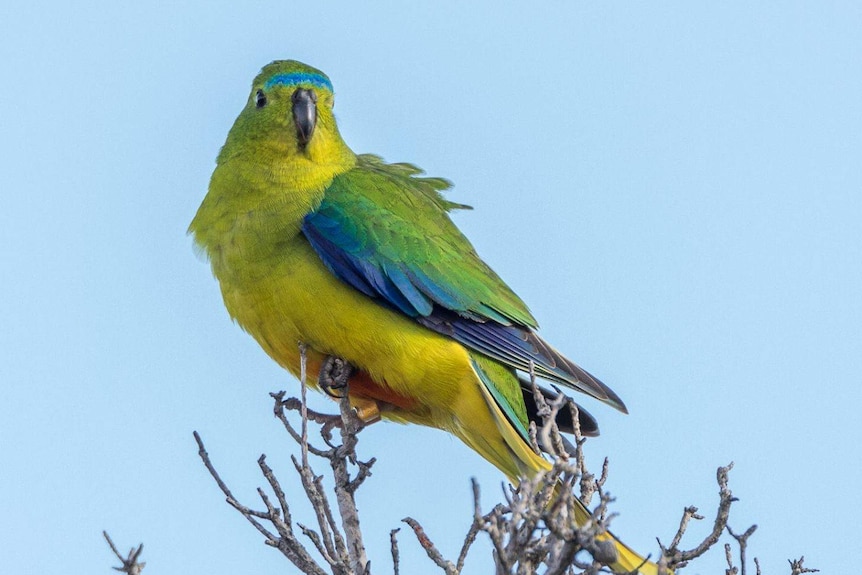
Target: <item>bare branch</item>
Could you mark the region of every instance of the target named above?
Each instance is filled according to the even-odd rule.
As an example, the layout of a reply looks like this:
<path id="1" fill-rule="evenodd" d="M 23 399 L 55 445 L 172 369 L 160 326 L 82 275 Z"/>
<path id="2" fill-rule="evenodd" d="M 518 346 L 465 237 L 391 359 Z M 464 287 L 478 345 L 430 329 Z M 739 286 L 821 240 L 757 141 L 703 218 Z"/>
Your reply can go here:
<path id="1" fill-rule="evenodd" d="M 677 569 L 685 566 L 693 559 L 702 555 L 717 543 L 722 533 L 727 526 L 731 506 L 737 499 L 733 497 L 728 485 L 728 475 L 733 466 L 732 462 L 727 466 L 718 468 L 716 475 L 720 490 L 719 493 L 720 497 L 719 506 L 714 523 L 712 532 L 699 544 L 691 550 L 683 551 L 677 547 L 691 518 L 699 519 L 702 517 L 696 514 L 697 509 L 690 507 L 686 508 L 677 533 L 670 548 L 666 548 L 659 542 L 663 554 L 667 559 L 668 568 Z"/>
<path id="2" fill-rule="evenodd" d="M 266 456 L 262 454 L 258 460 L 258 464 L 265 478 L 273 490 L 281 508 L 282 520 L 288 529 L 291 525 L 291 517 L 289 507 L 284 492 L 281 487 L 272 470 L 266 462 Z"/>
<path id="3" fill-rule="evenodd" d="M 193 435 L 198 446 L 198 452 L 205 466 L 219 487 L 226 497 L 226 501 L 238 511 L 263 535 L 268 539 L 273 539 L 274 535 L 264 528 L 256 519 L 256 517 L 267 519 L 268 515 L 261 512 L 256 512 L 238 502 L 213 466 L 208 453 L 200 436 L 197 431 L 193 431 Z"/>
<path id="4" fill-rule="evenodd" d="M 732 549 L 729 543 L 724 544 L 725 557 L 728 567 L 726 570 L 726 575 L 735 575 L 738 573 L 738 569 L 733 565 Z"/>
<path id="5" fill-rule="evenodd" d="M 357 462 L 355 448 L 358 440 L 356 435 L 363 427 L 350 406 L 349 398 L 345 395 L 339 402 L 343 424 L 341 428 L 342 445 L 335 450 L 334 456 L 329 458 L 335 481 L 336 500 L 352 566 L 356 573 L 365 573 L 368 562 L 361 532 L 359 518 L 354 496 L 354 489 L 348 469 L 348 462 Z M 366 464 L 369 468 L 373 462 Z M 366 469 L 365 475 L 369 474 Z"/>
<path id="6" fill-rule="evenodd" d="M 275 402 L 274 413 L 290 436 L 299 446 L 301 451 L 300 460 L 292 459 L 306 495 L 316 515 L 319 532 L 302 525 L 297 525 L 335 575 L 362 575 L 369 572 L 370 563 L 366 557 L 353 493 L 369 475 L 374 461 L 360 462 L 356 456 L 357 434 L 364 426 L 355 417 L 346 396 L 341 399 L 341 416 L 327 416 L 309 410 L 305 401 L 306 347 L 300 343 L 302 401 L 284 398 L 284 392 L 271 394 Z M 257 462 L 280 507 L 274 506 L 265 491 L 257 489 L 266 511 L 253 510 L 239 503 L 215 469 L 199 435 L 195 433 L 200 455 L 205 465 L 226 497 L 228 503 L 240 512 L 264 537 L 267 545 L 277 548 L 302 572 L 313 575 L 325 575 L 325 572 L 295 535 L 287 497 L 263 454 Z M 321 476 L 316 475 L 310 465 L 309 454 L 326 459 L 329 463 L 335 479 L 335 492 L 343 534 L 339 529 L 324 490 Z M 319 449 L 309 444 L 309 419 L 319 424 L 321 436 L 330 449 Z M 298 411 L 301 417 L 301 424 L 299 433 L 288 419 L 286 411 Z M 341 445 L 332 444 L 332 430 L 335 426 L 341 429 Z M 263 522 L 268 522 L 275 528 L 275 534 L 264 526 Z M 350 466 L 356 466 L 357 472 L 352 476 Z"/>
<path id="7" fill-rule="evenodd" d="M 401 520 L 410 526 L 416 536 L 419 543 L 426 552 L 429 558 L 448 575 L 458 575 L 459 572 L 453 563 L 444 559 L 442 555 L 425 533 L 424 529 L 418 521 L 410 517 L 407 517 Z"/>
<path id="8" fill-rule="evenodd" d="M 690 506 L 685 508 L 683 515 L 681 519 L 679 528 L 670 545 L 670 549 L 676 549 L 680 543 L 683 535 L 687 529 L 689 521 L 693 518 L 699 520 L 705 519 L 702 515 L 697 514 L 698 508 L 694 506 Z"/>
<path id="9" fill-rule="evenodd" d="M 790 564 L 791 568 L 791 575 L 801 575 L 805 573 L 814 573 L 820 571 L 817 569 L 804 567 L 804 556 L 802 556 L 797 560 L 787 560 Z"/>
<path id="10" fill-rule="evenodd" d="M 391 553 L 393 561 L 393 569 L 394 575 L 399 575 L 400 554 L 397 541 L 397 534 L 400 530 L 400 528 L 395 528 L 390 531 L 390 539 Z"/>
<path id="11" fill-rule="evenodd" d="M 757 528 L 757 525 L 750 526 L 742 535 L 735 535 L 728 524 L 727 529 L 728 533 L 736 540 L 739 545 L 741 575 L 746 575 L 746 567 L 747 563 L 746 558 L 746 554 L 748 538 L 752 535 Z"/>
<path id="12" fill-rule="evenodd" d="M 285 410 L 303 413 L 302 402 L 296 398 L 290 398 L 284 399 L 285 394 L 284 390 L 276 393 L 270 393 L 270 395 L 275 401 L 273 412 L 276 418 L 280 420 L 286 430 L 298 445 L 302 445 L 302 433 L 296 431 L 288 419 Z M 318 413 L 306 407 L 304 413 L 308 420 L 321 424 L 331 424 L 332 420 L 337 419 L 340 423 L 340 417 Z M 320 450 L 309 444 L 307 447 L 308 452 L 318 457 L 326 458 L 330 453 L 326 450 Z"/>
<path id="13" fill-rule="evenodd" d="M 147 563 L 138 561 L 143 549 L 142 543 L 136 548 L 131 548 L 127 556 L 123 557 L 119 552 L 107 532 L 103 531 L 102 533 L 114 554 L 122 563 L 122 567 L 113 567 L 114 570 L 131 575 L 139 575 Z"/>

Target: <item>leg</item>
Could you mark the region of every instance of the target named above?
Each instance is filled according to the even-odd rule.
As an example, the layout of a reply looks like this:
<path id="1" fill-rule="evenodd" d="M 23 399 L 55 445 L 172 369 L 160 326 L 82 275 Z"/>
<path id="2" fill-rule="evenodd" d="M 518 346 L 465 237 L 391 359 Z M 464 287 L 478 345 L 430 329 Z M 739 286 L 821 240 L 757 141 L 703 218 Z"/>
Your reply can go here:
<path id="1" fill-rule="evenodd" d="M 341 358 L 333 356 L 326 356 L 321 365 L 319 376 L 319 385 L 324 392 L 331 397 L 339 399 L 348 393 L 348 381 L 354 370 L 351 364 Z"/>
<path id="2" fill-rule="evenodd" d="M 319 385 L 326 394 L 336 399 L 340 399 L 349 393 L 349 379 L 355 370 L 352 365 L 343 359 L 333 356 L 327 356 L 322 363 L 319 375 Z M 361 397 L 351 397 L 351 403 L 358 417 L 363 423 L 368 424 L 378 421 L 380 417 L 380 412 L 378 402 L 374 400 Z"/>

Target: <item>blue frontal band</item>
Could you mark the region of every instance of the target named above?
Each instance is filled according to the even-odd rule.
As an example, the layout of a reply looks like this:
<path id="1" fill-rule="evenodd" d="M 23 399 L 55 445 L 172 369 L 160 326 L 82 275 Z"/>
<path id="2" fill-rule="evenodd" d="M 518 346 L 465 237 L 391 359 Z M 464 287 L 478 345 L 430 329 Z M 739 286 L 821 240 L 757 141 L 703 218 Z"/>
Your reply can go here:
<path id="1" fill-rule="evenodd" d="M 297 72 L 293 73 L 278 74 L 270 78 L 264 85 L 268 89 L 276 85 L 281 85 L 290 86 L 302 84 L 311 84 L 318 87 L 324 88 L 331 92 L 333 91 L 332 85 L 328 79 L 320 74 L 304 72 Z"/>

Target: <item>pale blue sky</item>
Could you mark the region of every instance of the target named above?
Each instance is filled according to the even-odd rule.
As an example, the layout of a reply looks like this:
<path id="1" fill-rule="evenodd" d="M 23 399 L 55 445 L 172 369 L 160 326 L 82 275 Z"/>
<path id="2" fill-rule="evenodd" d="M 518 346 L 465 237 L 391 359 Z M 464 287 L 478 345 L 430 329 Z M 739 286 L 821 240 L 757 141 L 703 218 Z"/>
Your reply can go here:
<path id="1" fill-rule="evenodd" d="M 862 502 L 862 435 L 857 414 L 862 395 L 862 13 L 859 2 L 713 3 L 525 3 L 519 9 L 491 3 L 332 4 L 302 3 L 5 3 L 0 9 L 0 460 L 0 570 L 11 575 L 109 573 L 114 562 L 99 533 L 106 528 L 123 548 L 144 541 L 148 574 L 291 573 L 284 559 L 228 507 L 198 460 L 191 432 L 199 429 L 226 481 L 249 503 L 261 481 L 254 461 L 262 451 L 287 482 L 290 466 L 284 438 L 270 414 L 268 391 L 299 388 L 228 318 L 208 266 L 195 256 L 185 229 L 204 195 L 215 157 L 259 67 L 274 59 L 297 58 L 326 71 L 334 82 L 341 132 L 354 150 L 410 162 L 456 182 L 450 198 L 476 206 L 456 219 L 481 253 L 531 306 L 547 339 L 614 388 L 629 405 L 629 417 L 586 400 L 604 433 L 588 445 L 594 468 L 609 455 L 618 534 L 637 550 L 654 550 L 654 537 L 669 541 L 687 504 L 711 514 L 717 502 L 714 469 L 733 460 L 734 528 L 760 524 L 750 546 L 767 574 L 788 573 L 786 559 L 805 553 L 809 565 L 836 574 L 853 570 Z M 495 502 L 502 477 L 478 456 L 440 432 L 381 423 L 362 435 L 362 452 L 380 459 L 359 500 L 375 574 L 391 572 L 387 533 L 406 515 L 417 517 L 451 557 L 471 518 L 469 476 L 482 481 L 485 505 Z M 406 532 L 401 545 L 405 573 L 437 573 Z M 719 548 L 687 573 L 723 573 L 723 553 Z M 467 572 L 488 573 L 488 558 L 478 549 Z"/>

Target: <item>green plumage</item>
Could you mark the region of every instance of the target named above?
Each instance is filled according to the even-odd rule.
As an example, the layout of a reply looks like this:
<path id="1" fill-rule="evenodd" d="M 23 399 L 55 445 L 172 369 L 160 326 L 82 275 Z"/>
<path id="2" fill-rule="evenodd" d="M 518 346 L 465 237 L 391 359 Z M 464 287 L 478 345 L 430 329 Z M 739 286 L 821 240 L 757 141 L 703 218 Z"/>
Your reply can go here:
<path id="1" fill-rule="evenodd" d="M 514 371 L 502 365 L 479 354 L 471 353 L 471 360 L 481 381 L 487 387 L 509 421 L 515 428 L 523 440 L 528 443 L 530 441 L 528 429 L 529 422 L 521 388 L 517 376 Z"/>
<path id="2" fill-rule="evenodd" d="M 506 324 L 514 323 L 534 327 L 536 322 L 523 302 L 479 257 L 470 243 L 453 224 L 447 214 L 450 210 L 469 207 L 448 201 L 439 193 L 451 185 L 445 179 L 418 177 L 422 170 L 408 164 L 386 164 L 376 156 L 360 155 L 354 169 L 335 178 L 327 191 L 322 204 L 312 218 L 328 218 L 330 238 L 335 235 L 341 247 L 363 261 L 393 274 L 399 270 L 407 276 L 428 278 L 432 297 L 425 298 L 430 306 L 436 296 L 437 303 L 451 310 Z M 425 306 L 421 314 L 428 315 L 431 310 Z M 409 280 L 398 285 L 404 287 Z"/>

